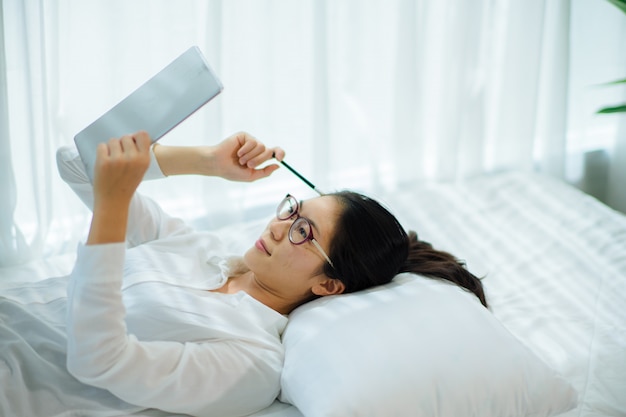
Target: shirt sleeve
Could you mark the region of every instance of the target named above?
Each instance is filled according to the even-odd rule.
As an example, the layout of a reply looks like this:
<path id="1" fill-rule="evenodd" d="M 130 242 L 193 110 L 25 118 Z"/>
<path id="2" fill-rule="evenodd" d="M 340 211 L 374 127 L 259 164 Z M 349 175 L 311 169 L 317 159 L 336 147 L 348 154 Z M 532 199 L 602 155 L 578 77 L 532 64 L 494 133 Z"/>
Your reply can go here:
<path id="1" fill-rule="evenodd" d="M 149 408 L 157 408 L 168 412 L 220 417 L 247 415 L 269 406 L 278 394 L 282 355 L 276 348 L 252 341 L 219 338 L 205 342 L 141 341 L 127 332 L 121 286 L 125 248 L 123 243 L 79 246 L 77 262 L 71 276 L 68 292 L 67 326 L 68 340 L 67 367 L 69 372 L 81 382 L 105 389 L 127 402 Z"/>
<path id="2" fill-rule="evenodd" d="M 192 231 L 181 219 L 171 217 L 161 209 L 159 205 L 151 199 L 136 192 L 131 201 L 130 205 L 126 239 L 131 247 L 153 240 L 180 233 L 188 233 Z M 57 152 L 57 165 L 61 177 L 90 210 L 93 210 L 93 188 L 79 154 L 75 148 L 67 146 L 59 148 Z M 151 151 L 151 162 L 143 180 L 157 179 L 165 177 L 160 168 L 152 150 Z"/>

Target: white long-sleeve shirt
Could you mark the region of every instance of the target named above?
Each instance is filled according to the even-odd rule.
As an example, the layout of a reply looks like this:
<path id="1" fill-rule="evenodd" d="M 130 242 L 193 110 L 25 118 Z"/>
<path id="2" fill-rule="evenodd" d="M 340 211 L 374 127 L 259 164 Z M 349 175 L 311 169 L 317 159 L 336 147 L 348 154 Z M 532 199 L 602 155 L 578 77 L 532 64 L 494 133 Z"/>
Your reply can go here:
<path id="1" fill-rule="evenodd" d="M 224 253 L 217 235 L 206 232 L 194 232 L 181 221 L 167 215 L 151 200 L 136 193 L 131 202 L 126 243 L 79 245 L 77 260 L 69 281 L 67 307 L 67 366 L 70 373 L 84 383 L 105 389 L 126 402 L 142 407 L 201 416 L 237 416 L 249 414 L 268 406 L 277 397 L 284 352 L 279 338 L 287 322 L 285 317 L 245 293 L 224 294 L 207 291 L 223 286 L 233 266 L 241 260 Z M 72 148 L 62 148 L 56 155 L 61 176 L 90 208 L 93 201 L 92 188 L 77 152 Z M 146 178 L 163 177 L 153 155 Z"/>

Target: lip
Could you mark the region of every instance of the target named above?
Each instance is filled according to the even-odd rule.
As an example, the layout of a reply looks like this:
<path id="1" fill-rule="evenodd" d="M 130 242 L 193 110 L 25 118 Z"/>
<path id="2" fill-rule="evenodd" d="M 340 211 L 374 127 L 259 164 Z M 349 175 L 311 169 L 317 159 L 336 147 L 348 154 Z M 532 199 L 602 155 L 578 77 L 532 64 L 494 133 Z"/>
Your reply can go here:
<path id="1" fill-rule="evenodd" d="M 268 251 L 265 245 L 265 243 L 260 237 L 255 243 L 255 247 L 264 252 L 268 255 L 271 255 Z"/>

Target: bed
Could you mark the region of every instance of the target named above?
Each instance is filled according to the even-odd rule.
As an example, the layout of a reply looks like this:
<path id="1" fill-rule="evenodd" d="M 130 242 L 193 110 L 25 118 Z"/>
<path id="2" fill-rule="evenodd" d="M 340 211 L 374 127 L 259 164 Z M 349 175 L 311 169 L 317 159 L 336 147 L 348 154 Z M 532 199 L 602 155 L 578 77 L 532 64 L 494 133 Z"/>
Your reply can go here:
<path id="1" fill-rule="evenodd" d="M 407 184 L 392 192 L 373 194 L 396 214 L 406 228 L 416 230 L 421 238 L 462 258 L 473 273 L 482 276 L 491 311 L 484 310 L 471 295 L 446 283 L 402 274 L 385 288 L 374 288 L 358 294 L 331 297 L 314 301 L 294 311 L 283 336 L 286 353 L 280 398 L 253 417 L 346 416 L 538 416 L 561 415 L 565 417 L 626 416 L 626 217 L 559 180 L 538 174 L 504 172 L 451 183 Z M 70 272 L 74 255 L 69 254 L 21 266 L 0 269 L 0 290 Z M 229 225 L 217 231 L 225 236 L 246 236 L 253 242 L 266 220 L 240 225 Z M 158 410 L 148 410 L 132 416 L 167 416 Z M 241 245 L 242 240 L 228 242 L 234 246 Z"/>

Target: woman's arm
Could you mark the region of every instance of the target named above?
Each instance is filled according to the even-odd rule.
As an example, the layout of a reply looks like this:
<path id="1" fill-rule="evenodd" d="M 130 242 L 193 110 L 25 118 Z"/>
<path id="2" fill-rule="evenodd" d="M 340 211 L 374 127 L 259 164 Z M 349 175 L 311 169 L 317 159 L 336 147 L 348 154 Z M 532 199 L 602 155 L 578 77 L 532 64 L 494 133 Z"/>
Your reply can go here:
<path id="1" fill-rule="evenodd" d="M 244 332 L 252 340 L 220 338 L 202 343 L 163 341 L 143 342 L 127 332 L 121 286 L 123 277 L 125 250 L 124 242 L 130 203 L 149 163 L 150 140 L 144 132 L 113 140 L 99 148 L 96 162 L 93 192 L 93 218 L 86 246 L 80 245 L 76 264 L 68 287 L 67 328 L 68 345 L 67 366 L 70 373 L 85 383 L 107 389 L 127 402 L 174 412 L 217 416 L 249 414 L 270 404 L 278 393 L 280 372 L 283 354 L 279 340 L 268 338 L 266 329 Z M 250 172 L 248 168 L 242 168 L 238 175 L 243 179 L 269 175 L 273 169 L 258 173 Z M 250 161 L 268 153 L 264 150 L 255 156 L 246 151 L 242 154 Z M 248 329 L 248 319 L 240 319 L 239 327 Z M 213 167 L 222 170 L 227 169 L 230 164 L 217 164 Z M 224 151 L 228 146 L 218 146 L 218 150 Z M 235 145 L 231 149 L 244 147 Z"/>
<path id="2" fill-rule="evenodd" d="M 172 217 L 165 213 L 158 204 L 149 198 L 136 192 L 131 200 L 128 216 L 126 239 L 131 247 L 152 240 L 176 233 L 184 233 L 192 231 L 182 220 Z M 58 149 L 57 154 L 57 163 L 60 176 L 92 212 L 94 209 L 94 189 L 86 173 L 84 165 L 75 147 L 66 146 Z M 152 151 L 150 155 L 151 163 L 143 179 L 154 179 L 165 178 Z M 107 211 L 112 217 L 116 215 L 116 209 Z"/>
<path id="3" fill-rule="evenodd" d="M 278 161 L 282 160 L 285 154 L 281 148 L 268 148 L 251 135 L 245 132 L 240 132 L 229 137 L 217 145 L 213 146 L 196 146 L 192 147 L 166 146 L 158 144 L 154 145 L 154 153 L 161 169 L 165 175 L 179 175 L 192 174 L 208 176 L 215 176 L 234 181 L 243 181 L 248 182 L 257 180 L 268 176 L 278 168 L 278 164 L 270 164 L 261 169 L 256 169 L 259 165 L 275 157 Z"/>
<path id="4" fill-rule="evenodd" d="M 186 343 L 158 341 L 144 342 L 127 333 L 121 287 L 124 269 L 125 239 L 129 209 L 137 188 L 150 162 L 150 140 L 144 132 L 113 140 L 98 148 L 93 189 L 93 216 L 87 244 L 81 245 L 68 288 L 67 323 L 68 350 L 67 365 L 69 372 L 85 383 L 107 389 L 128 402 L 175 412 L 206 415 L 247 414 L 269 405 L 278 393 L 282 348 L 278 340 L 268 340 L 264 329 L 256 336 L 246 331 L 253 340 L 218 340 L 201 343 Z M 258 152 L 262 146 L 256 144 L 248 150 L 235 138 L 226 140 L 211 154 L 215 157 L 229 149 L 237 150 L 244 148 L 243 157 L 251 161 L 265 158 L 273 150 Z M 210 172 L 231 172 L 223 175 L 251 180 L 269 175 L 274 169 L 254 172 L 248 167 L 237 169 L 230 163 L 211 164 Z M 175 162 L 182 154 L 174 153 L 167 156 L 161 155 L 163 162 Z M 239 325 L 245 329 L 249 320 L 245 319 Z"/>
<path id="5" fill-rule="evenodd" d="M 252 136 L 244 132 L 240 132 L 229 137 L 216 146 L 202 146 L 184 147 L 160 145 L 153 145 L 149 169 L 145 177 L 149 179 L 172 175 L 190 174 L 216 176 L 235 181 L 253 181 L 270 175 L 279 166 L 272 164 L 260 169 L 255 169 L 262 163 L 272 158 L 273 153 L 277 160 L 282 160 L 285 154 L 281 148 L 267 148 Z M 191 232 L 191 229 L 180 220 L 169 216 L 155 202 L 136 193 L 131 200 L 127 218 L 127 241 L 132 246 L 174 234 Z M 62 178 L 92 211 L 94 208 L 94 191 L 78 154 L 74 148 L 65 147 L 57 151 L 57 163 Z M 110 207 L 101 209 L 111 217 L 116 217 L 117 207 Z"/>
<path id="6" fill-rule="evenodd" d="M 278 337 L 273 338 L 267 330 L 253 325 L 257 318 L 233 313 L 233 305 L 226 303 L 212 306 L 211 314 L 229 318 L 229 330 L 246 335 L 240 339 L 216 337 L 210 340 L 205 334 L 205 342 L 161 341 L 142 341 L 128 332 L 125 318 L 126 314 L 121 291 L 125 252 L 124 243 L 79 246 L 78 258 L 68 287 L 67 322 L 67 370 L 83 383 L 105 389 L 127 402 L 149 408 L 157 408 L 174 413 L 209 416 L 247 415 L 268 406 L 278 394 L 283 354 L 282 346 Z"/>
<path id="7" fill-rule="evenodd" d="M 94 202 L 91 226 L 87 241 L 87 245 L 122 242 L 126 241 L 126 232 L 129 214 L 130 203 L 150 163 L 150 149 L 151 141 L 147 133 L 141 132 L 132 135 L 127 135 L 119 139 L 112 139 L 107 143 L 98 144 L 94 180 Z"/>

